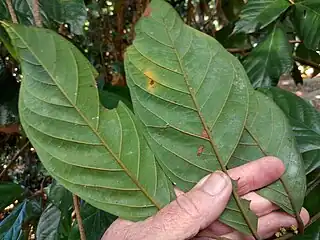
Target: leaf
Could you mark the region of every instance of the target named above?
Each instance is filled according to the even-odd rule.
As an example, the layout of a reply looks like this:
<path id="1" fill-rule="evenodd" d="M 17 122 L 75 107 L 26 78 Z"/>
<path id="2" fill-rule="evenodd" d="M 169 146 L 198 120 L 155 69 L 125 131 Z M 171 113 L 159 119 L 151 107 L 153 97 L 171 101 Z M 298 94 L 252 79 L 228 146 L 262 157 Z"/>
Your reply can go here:
<path id="1" fill-rule="evenodd" d="M 273 103 L 271 99 L 259 92 L 255 92 L 251 95 L 250 102 L 249 115 L 245 126 L 245 130 L 238 146 L 228 164 L 228 168 L 233 168 L 239 166 L 256 159 L 266 156 L 274 156 L 283 160 L 286 170 L 279 180 L 271 184 L 264 188 L 256 191 L 261 195 L 274 203 L 290 214 L 296 215 L 299 220 L 299 215 L 304 198 L 306 189 L 306 181 L 304 169 L 302 162 L 301 156 L 298 151 L 291 127 L 288 123 L 286 117 L 278 106 Z M 271 127 L 265 127 L 271 123 Z"/>
<path id="2" fill-rule="evenodd" d="M 310 104 L 303 99 L 290 92 L 283 90 L 279 88 L 267 88 L 263 89 L 258 89 L 272 99 L 276 104 L 280 107 L 287 117 L 289 121 L 296 138 L 300 152 L 303 153 L 304 164 L 306 173 L 308 174 L 312 171 L 320 166 L 319 156 L 320 154 L 320 113 Z"/>
<path id="3" fill-rule="evenodd" d="M 37 239 L 68 239 L 68 236 L 71 230 L 72 221 L 71 217 L 72 215 L 73 207 L 72 194 L 60 184 L 54 181 L 47 190 L 47 194 L 49 202 L 46 208 L 42 214 L 39 221 L 36 234 Z"/>
<path id="4" fill-rule="evenodd" d="M 55 204 L 50 203 L 43 212 L 39 220 L 39 222 L 37 226 L 36 235 L 36 239 L 41 240 L 53 240 L 64 239 L 62 234 L 60 235 L 59 231 L 59 227 L 61 223 L 62 218 L 60 210 L 54 205 Z"/>
<path id="5" fill-rule="evenodd" d="M 230 54 L 214 39 L 184 24 L 175 11 L 166 3 L 162 1 L 152 1 L 150 7 L 150 15 L 142 17 L 136 25 L 136 38 L 131 46 L 127 50 L 125 56 L 126 76 L 131 95 L 135 113 L 144 126 L 144 133 L 147 140 L 158 161 L 169 177 L 180 189 L 187 191 L 191 188 L 204 176 L 218 169 L 226 170 L 234 151 L 238 145 L 247 121 L 249 104 L 249 95 L 255 95 L 243 68 L 237 59 Z M 292 164 L 291 169 L 302 170 L 297 179 L 297 172 L 289 171 L 284 180 L 295 178 L 297 192 L 289 192 L 278 201 L 285 210 L 291 213 L 301 209 L 301 194 L 305 190 L 304 175 L 301 160 L 299 154 L 292 143 L 294 139 L 290 134 L 285 132 L 289 125 L 284 121 L 278 128 L 284 133 L 289 145 L 284 147 L 286 151 L 290 150 L 295 157 L 290 163 L 288 159 L 286 165 Z M 257 219 L 249 209 L 249 203 L 240 200 L 234 189 L 232 198 L 219 220 L 244 233 L 256 235 L 256 229 Z M 271 151 L 276 151 L 263 141 L 270 135 L 270 127 L 266 135 L 261 134 L 255 127 L 259 123 L 255 123 L 252 131 L 256 131 L 263 147 L 267 147 Z M 283 190 L 283 186 L 278 181 L 275 190 Z M 245 152 L 251 161 L 255 159 L 252 153 Z M 283 118 L 283 113 L 279 110 L 273 114 Z M 281 158 L 285 161 L 288 152 Z M 272 194 L 269 198 L 275 200 Z M 276 110 L 270 109 L 271 113 Z M 292 199 L 293 205 L 288 198 Z"/>
<path id="6" fill-rule="evenodd" d="M 83 27 L 85 22 L 87 18 L 87 13 L 85 4 L 83 0 L 56 0 L 50 1 L 44 0 L 40 0 L 43 11 L 49 16 L 47 17 L 56 22 L 61 24 L 65 23 L 69 24 L 71 32 L 77 35 L 83 35 Z"/>
<path id="7" fill-rule="evenodd" d="M 16 200 L 20 199 L 22 196 L 24 192 L 24 191 L 20 185 L 8 182 L 0 182 L 0 192 L 2 196 L 1 195 L 0 204 L 0 211 L 11 204 Z"/>
<path id="8" fill-rule="evenodd" d="M 101 239 L 101 238 L 106 230 L 112 223 L 112 222 L 116 220 L 116 217 L 109 214 L 93 207 L 86 203 L 81 207 L 81 216 L 83 220 L 83 223 L 87 239 Z M 78 225 L 74 225 L 68 239 L 71 240 L 76 240 L 80 239 L 80 236 L 79 229 Z"/>
<path id="9" fill-rule="evenodd" d="M 276 20 L 283 13 L 287 10 L 290 5 L 288 0 L 248 0 L 247 4 L 245 5 L 240 14 L 240 20 L 237 21 L 235 26 L 234 33 L 243 32 L 248 33 L 252 33 L 256 31 L 265 27 Z"/>
<path id="10" fill-rule="evenodd" d="M 24 234 L 22 228 L 22 224 L 35 218 L 39 217 L 41 211 L 40 207 L 38 203 L 34 201 L 25 200 L 25 201 L 16 206 L 9 216 L 4 219 L 0 224 L 0 239 L 9 240 L 13 240 L 24 239 L 23 236 Z"/>
<path id="11" fill-rule="evenodd" d="M 304 45 L 308 48 L 312 50 L 319 50 L 320 44 L 320 6 L 318 0 L 306 0 L 304 1 L 300 1 L 294 4 L 294 11 L 292 16 L 294 25 L 299 36 L 303 41 Z"/>
<path id="12" fill-rule="evenodd" d="M 248 56 L 244 59 L 243 64 L 244 67 L 254 88 L 260 87 L 275 86 L 278 84 L 279 79 L 281 75 L 286 73 L 290 73 L 293 66 L 292 53 L 292 46 L 288 42 L 285 32 L 279 27 L 275 26 L 272 31 L 266 39 L 260 43 L 259 43 L 257 47 L 252 50 Z"/>
<path id="13" fill-rule="evenodd" d="M 55 181 L 53 181 L 53 182 L 50 186 L 47 192 L 48 200 L 56 206 L 62 213 L 62 215 L 67 216 L 71 216 L 71 214 L 73 210 L 73 203 L 72 196 L 71 192 L 70 192 L 60 184 Z M 71 226 L 71 221 L 70 224 Z"/>
<path id="14" fill-rule="evenodd" d="M 154 156 L 142 136 L 133 114 L 124 104 L 120 103 L 116 109 L 106 110 L 100 105 L 94 78 L 96 74 L 89 62 L 71 43 L 52 31 L 45 29 L 2 23 L 9 34 L 20 60 L 22 71 L 25 76 L 21 86 L 19 100 L 19 111 L 22 125 L 43 164 L 50 174 L 55 178 L 65 187 L 92 205 L 125 219 L 140 220 L 152 215 L 171 201 L 173 194 L 172 186 L 156 162 Z"/>
<path id="15" fill-rule="evenodd" d="M 120 101 L 124 103 L 130 110 L 133 110 L 132 107 L 131 99 L 129 90 L 127 87 L 111 86 L 105 86 L 104 89 L 99 91 L 100 102 L 105 108 L 110 109 L 116 108 L 119 102 Z"/>
<path id="16" fill-rule="evenodd" d="M 83 26 L 87 17 L 86 7 L 83 0 L 53 0 L 49 1 L 45 0 L 39 0 L 39 5 L 42 23 L 48 27 L 52 27 L 53 23 L 69 23 L 71 32 L 77 35 L 81 35 L 83 32 Z M 34 18 L 32 13 L 33 9 L 33 0 L 12 0 L 13 8 L 17 16 L 19 24 L 30 25 L 34 25 Z M 11 17 L 8 11 L 4 0 L 0 4 L 0 20 L 7 20 L 11 21 Z"/>

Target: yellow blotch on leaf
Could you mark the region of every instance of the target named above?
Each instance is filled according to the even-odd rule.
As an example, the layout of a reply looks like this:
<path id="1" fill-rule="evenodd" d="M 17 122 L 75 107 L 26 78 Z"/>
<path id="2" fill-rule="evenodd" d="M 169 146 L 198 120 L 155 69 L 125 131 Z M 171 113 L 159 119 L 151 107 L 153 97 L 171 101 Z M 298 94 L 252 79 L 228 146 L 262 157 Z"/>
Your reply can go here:
<path id="1" fill-rule="evenodd" d="M 156 81 L 154 80 L 155 76 L 154 78 L 154 73 L 150 71 L 145 71 L 144 74 L 147 78 L 146 85 L 147 90 L 150 92 L 154 92 L 154 90 L 156 86 Z"/>

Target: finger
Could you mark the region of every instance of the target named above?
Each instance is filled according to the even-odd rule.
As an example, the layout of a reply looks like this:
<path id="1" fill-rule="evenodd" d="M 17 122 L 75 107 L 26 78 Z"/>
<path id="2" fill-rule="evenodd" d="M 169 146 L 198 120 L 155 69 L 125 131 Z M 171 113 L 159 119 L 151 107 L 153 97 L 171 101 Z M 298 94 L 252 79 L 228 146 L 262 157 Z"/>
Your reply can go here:
<path id="1" fill-rule="evenodd" d="M 258 226 L 258 233 L 260 237 L 264 238 L 268 238 L 272 236 L 277 232 L 278 232 L 281 227 L 287 228 L 293 225 L 297 226 L 298 224 L 295 218 L 283 212 L 273 212 L 269 214 L 260 218 L 259 217 Z M 306 209 L 302 208 L 302 210 L 300 213 L 301 218 L 305 226 L 308 223 L 310 218 L 308 213 Z"/>
<path id="2" fill-rule="evenodd" d="M 258 160 L 250 162 L 241 166 L 228 170 L 229 176 L 234 180 L 238 181 L 238 192 L 241 196 L 249 192 L 266 186 L 277 180 L 284 173 L 285 169 L 283 162 L 279 159 L 275 157 L 267 156 L 269 157 L 264 157 Z"/>
<path id="3" fill-rule="evenodd" d="M 232 185 L 229 177 L 225 174 L 219 171 L 204 178 L 189 192 L 179 195 L 177 199 L 162 209 L 154 216 L 144 222 L 144 226 L 140 230 L 139 239 L 164 239 L 168 240 L 173 239 L 186 239 L 194 236 L 202 229 L 206 227 L 211 223 L 218 218 L 225 208 L 229 200 L 232 190 Z"/>
<path id="4" fill-rule="evenodd" d="M 279 209 L 279 207 L 268 200 L 262 197 L 253 191 L 242 196 L 241 198 L 243 198 L 249 201 L 250 201 L 250 209 L 259 217 L 266 215 L 274 211 Z"/>

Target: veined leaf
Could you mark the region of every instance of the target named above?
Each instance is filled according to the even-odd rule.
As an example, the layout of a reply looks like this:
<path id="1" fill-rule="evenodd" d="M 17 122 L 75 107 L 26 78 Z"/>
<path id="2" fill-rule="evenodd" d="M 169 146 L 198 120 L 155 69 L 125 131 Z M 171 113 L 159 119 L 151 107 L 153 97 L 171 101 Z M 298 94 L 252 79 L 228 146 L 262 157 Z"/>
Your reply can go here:
<path id="1" fill-rule="evenodd" d="M 19 103 L 19 110 L 22 126 L 48 172 L 69 190 L 78 195 L 92 205 L 116 215 L 127 219 L 136 220 L 143 219 L 154 214 L 157 210 L 170 202 L 172 194 L 172 186 L 156 162 L 154 156 L 142 137 L 133 115 L 125 105 L 120 102 L 116 109 L 108 110 L 102 107 L 99 103 L 98 92 L 95 84 L 93 68 L 85 57 L 70 43 L 57 34 L 49 30 L 18 25 L 2 23 L 9 35 L 18 54 L 24 76 L 20 90 Z"/>
<path id="2" fill-rule="evenodd" d="M 265 88 L 261 89 L 258 89 L 272 99 L 282 110 L 286 115 L 291 125 L 297 141 L 298 145 L 300 151 L 303 155 L 305 170 L 307 174 L 320 167 L 320 163 L 319 159 L 320 153 L 320 113 L 310 104 L 303 99 L 290 92 L 283 90 L 279 88 Z"/>
<path id="3" fill-rule="evenodd" d="M 312 50 L 319 50 L 320 46 L 320 6 L 318 0 L 304 0 L 298 2 L 294 4 L 294 8 L 293 21 L 297 32 L 299 36 L 303 41 L 304 45 L 308 48 Z"/>
<path id="4" fill-rule="evenodd" d="M 148 11 L 152 13 L 136 25 L 136 38 L 132 46 L 127 49 L 125 62 L 128 81 L 136 114 L 147 128 L 147 135 L 151 147 L 156 154 L 162 167 L 167 170 L 167 174 L 180 189 L 189 190 L 200 178 L 216 169 L 224 169 L 241 136 L 247 114 L 249 101 L 247 77 L 231 54 L 223 50 L 222 46 L 214 39 L 185 25 L 174 10 L 165 1 L 152 1 Z M 222 215 L 221 220 L 239 230 L 248 234 L 256 234 L 257 219 L 248 209 L 249 203 L 240 201 L 236 194 L 231 200 L 228 210 Z M 227 121 L 233 122 L 228 128 L 224 128 Z"/>
<path id="5" fill-rule="evenodd" d="M 287 10 L 290 5 L 289 1 L 285 0 L 248 0 L 247 4 L 244 7 L 240 14 L 240 20 L 236 22 L 234 32 L 240 32 L 251 33 L 255 31 L 263 28 L 274 21 L 283 13 Z"/>
<path id="6" fill-rule="evenodd" d="M 258 193 L 276 204 L 287 212 L 300 218 L 299 215 L 304 198 L 306 189 L 306 181 L 304 168 L 302 162 L 301 156 L 298 151 L 293 133 L 286 117 L 278 106 L 270 99 L 262 93 L 256 91 L 251 94 L 249 113 L 244 132 L 239 144 L 228 165 L 231 168 L 242 165 L 253 160 L 266 156 L 275 156 L 283 160 L 286 168 L 285 174 L 277 181 L 258 191 Z M 271 127 L 265 127 L 269 125 Z"/>
<path id="7" fill-rule="evenodd" d="M 176 12 L 165 1 L 153 0 L 146 13 L 136 25 L 136 38 L 131 46 L 127 50 L 125 58 L 126 72 L 135 112 L 145 127 L 145 135 L 160 164 L 172 181 L 176 183 L 179 188 L 186 191 L 193 187 L 196 182 L 205 175 L 218 169 L 224 170 L 244 161 L 235 160 L 234 151 L 241 152 L 249 162 L 266 155 L 258 149 L 266 149 L 266 153 L 279 156 L 285 161 L 289 169 L 283 177 L 284 184 L 278 181 L 268 189 L 260 191 L 265 197 L 275 202 L 288 212 L 296 214 L 302 207 L 301 196 L 305 190 L 305 182 L 302 164 L 300 156 L 295 147 L 294 140 L 283 114 L 272 101 L 267 102 L 271 107 L 260 113 L 256 105 L 257 97 L 242 66 L 237 59 L 230 54 L 214 39 L 191 28 L 183 23 Z M 244 233 L 256 235 L 256 218 L 249 210 L 248 202 L 241 201 L 235 190 L 232 198 L 220 220 Z M 260 123 L 255 121 L 253 113 L 259 113 L 259 118 L 263 118 L 268 114 L 268 127 L 271 121 L 269 115 L 275 115 L 283 121 L 276 127 L 284 136 L 275 136 L 276 132 L 270 133 L 271 128 L 263 127 L 265 131 L 260 131 Z M 250 129 L 256 136 L 255 150 L 241 148 L 240 139 L 247 138 L 246 133 Z M 278 200 L 272 188 L 284 195 Z M 299 183 L 295 186 L 288 181 L 294 178 Z M 274 137 L 278 145 L 271 145 L 268 141 L 272 142 Z M 249 93 L 252 97 L 249 111 Z M 279 145 L 284 147 L 284 151 L 278 149 Z M 286 159 L 293 154 L 295 159 Z"/>
<path id="8" fill-rule="evenodd" d="M 285 73 L 289 73 L 293 67 L 292 52 L 292 47 L 289 43 L 285 32 L 279 27 L 275 26 L 269 36 L 255 48 L 251 51 L 249 55 L 243 60 L 243 65 L 246 70 L 250 80 L 254 88 L 258 87 L 275 86 L 277 85 L 281 75 Z"/>

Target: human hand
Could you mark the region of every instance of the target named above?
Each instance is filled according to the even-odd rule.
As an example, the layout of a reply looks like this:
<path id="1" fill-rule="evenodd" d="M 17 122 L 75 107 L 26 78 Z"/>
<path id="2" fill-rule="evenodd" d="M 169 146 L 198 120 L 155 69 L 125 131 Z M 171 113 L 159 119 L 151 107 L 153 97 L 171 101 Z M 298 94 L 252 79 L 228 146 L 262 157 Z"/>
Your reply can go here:
<path id="1" fill-rule="evenodd" d="M 162 209 L 155 215 L 143 221 L 135 223 L 127 220 L 117 219 L 107 230 L 101 240 L 155 240 L 212 239 L 219 237 L 228 238 L 234 240 L 248 240 L 255 239 L 251 236 L 246 236 L 218 221 L 228 202 L 232 191 L 232 186 L 230 178 L 224 173 L 218 171 L 205 177 L 192 189 L 186 193 L 176 190 L 177 198 L 172 202 Z M 297 225 L 296 219 L 285 213 L 277 211 L 279 208 L 266 199 L 253 192 L 255 190 L 266 186 L 280 178 L 284 172 L 285 168 L 281 160 L 273 157 L 265 157 L 260 159 L 230 170 L 228 171 L 228 175 L 234 180 L 238 180 L 238 192 L 241 197 L 250 201 L 250 208 L 258 217 L 258 233 L 260 237 L 264 239 L 270 237 L 282 227 L 289 227 L 292 225 Z M 309 220 L 309 213 L 303 208 L 300 215 L 305 225 Z"/>

